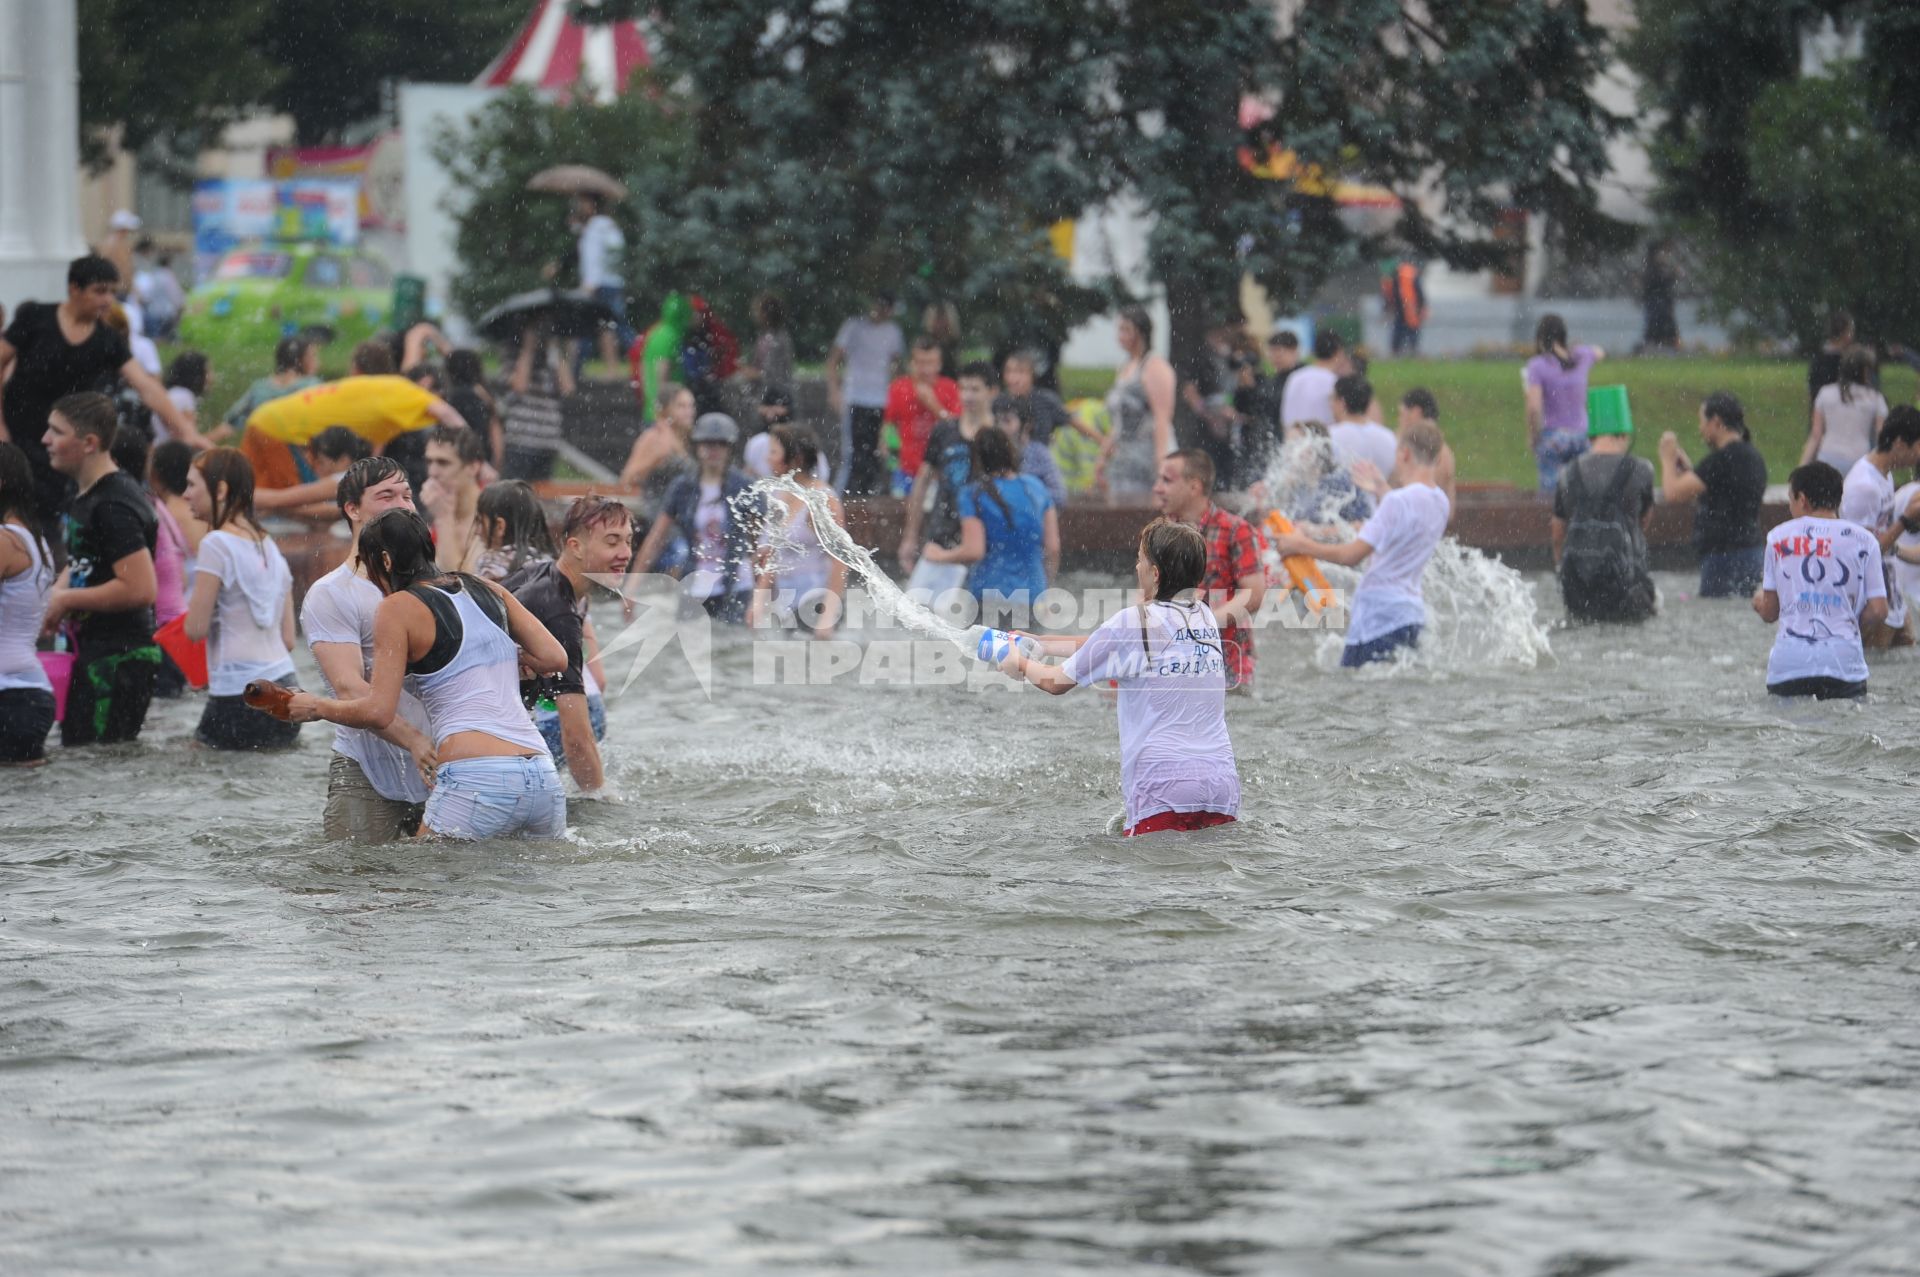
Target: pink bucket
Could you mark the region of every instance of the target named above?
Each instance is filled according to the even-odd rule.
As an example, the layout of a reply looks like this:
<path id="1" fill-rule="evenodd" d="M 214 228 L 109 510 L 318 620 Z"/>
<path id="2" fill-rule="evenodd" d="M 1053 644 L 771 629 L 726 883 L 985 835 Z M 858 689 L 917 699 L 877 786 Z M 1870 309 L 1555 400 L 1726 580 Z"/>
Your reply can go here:
<path id="1" fill-rule="evenodd" d="M 76 659 L 76 653 L 70 652 L 41 651 L 36 654 L 51 683 L 55 702 L 55 722 L 63 721 L 73 667 Z"/>

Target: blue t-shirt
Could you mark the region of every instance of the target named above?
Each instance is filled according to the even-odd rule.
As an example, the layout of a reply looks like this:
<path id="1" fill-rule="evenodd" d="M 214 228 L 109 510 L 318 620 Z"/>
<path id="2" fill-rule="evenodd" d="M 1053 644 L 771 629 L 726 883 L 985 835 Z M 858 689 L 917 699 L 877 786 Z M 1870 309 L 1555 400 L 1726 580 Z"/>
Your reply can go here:
<path id="1" fill-rule="evenodd" d="M 1044 513 L 1054 505 L 1042 481 L 1030 475 L 1014 477 L 999 477 L 970 484 L 959 493 L 959 517 L 981 519 L 986 538 L 986 556 L 971 568 L 966 584 L 977 599 L 991 590 L 1008 599 L 1024 591 L 1030 599 L 1047 588 L 1044 560 Z M 992 482 L 1002 501 L 997 501 L 984 488 Z"/>

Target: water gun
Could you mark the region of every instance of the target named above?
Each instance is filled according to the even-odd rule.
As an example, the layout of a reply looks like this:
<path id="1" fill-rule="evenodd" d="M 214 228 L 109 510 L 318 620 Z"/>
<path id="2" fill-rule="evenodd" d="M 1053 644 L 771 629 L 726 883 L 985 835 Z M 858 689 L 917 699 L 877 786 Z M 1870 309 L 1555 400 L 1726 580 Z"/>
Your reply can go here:
<path id="1" fill-rule="evenodd" d="M 1291 555 L 1281 559 L 1281 566 L 1290 578 L 1289 589 L 1300 591 L 1309 609 L 1317 614 L 1334 602 L 1334 592 L 1315 560 L 1305 555 Z M 1271 535 L 1293 533 L 1295 529 L 1291 521 L 1278 512 L 1272 512 L 1266 517 L 1264 526 Z"/>

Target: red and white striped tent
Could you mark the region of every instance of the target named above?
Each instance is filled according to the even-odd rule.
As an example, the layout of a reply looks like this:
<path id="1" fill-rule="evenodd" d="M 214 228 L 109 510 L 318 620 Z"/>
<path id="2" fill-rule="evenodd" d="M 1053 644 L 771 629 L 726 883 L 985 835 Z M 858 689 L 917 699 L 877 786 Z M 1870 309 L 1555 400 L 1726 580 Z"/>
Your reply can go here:
<path id="1" fill-rule="evenodd" d="M 625 90 L 632 73 L 651 64 L 647 43 L 635 22 L 582 23 L 572 19 L 570 0 L 539 0 L 535 10 L 507 48 L 474 80 L 475 85 L 497 87 L 522 84 L 554 94 L 590 96 L 595 102 L 608 103 Z"/>

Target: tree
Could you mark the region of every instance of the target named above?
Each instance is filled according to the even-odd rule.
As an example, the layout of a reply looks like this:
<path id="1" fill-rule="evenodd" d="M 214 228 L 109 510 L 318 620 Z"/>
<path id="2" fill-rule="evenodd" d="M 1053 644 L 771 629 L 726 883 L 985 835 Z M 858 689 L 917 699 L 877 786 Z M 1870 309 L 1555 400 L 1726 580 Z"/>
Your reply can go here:
<path id="1" fill-rule="evenodd" d="M 1508 252 L 1491 233 L 1507 207 L 1543 211 L 1568 236 L 1602 233 L 1593 186 L 1606 167 L 1605 143 L 1622 125 L 1595 104 L 1589 88 L 1605 67 L 1607 40 L 1572 0 L 1358 0 L 1301 7 L 1288 27 L 1260 0 L 957 0 L 933 7 L 855 0 L 832 8 L 806 0 L 660 0 L 664 63 L 690 86 L 697 142 L 693 204 L 758 267 L 840 312 L 868 285 L 920 278 L 945 295 L 1066 297 L 1065 271 L 1046 251 L 1040 228 L 1130 191 L 1153 213 L 1149 268 L 1174 313 L 1176 355 L 1197 346 L 1204 311 L 1230 302 L 1241 274 L 1251 272 L 1285 304 L 1302 302 L 1332 273 L 1374 247 L 1341 219 L 1330 198 L 1255 178 L 1240 165 L 1240 148 L 1277 137 L 1326 173 L 1357 173 L 1411 195 L 1434 183 L 1446 216 L 1429 221 L 1410 205 L 1401 233 L 1422 250 L 1463 266 L 1489 265 Z M 1249 94 L 1274 103 L 1273 120 L 1254 133 L 1239 127 L 1239 104 Z M 1094 298 L 1080 293 L 1065 318 L 1077 318 Z"/>
<path id="2" fill-rule="evenodd" d="M 97 170 L 108 162 L 110 133 L 117 125 L 119 145 L 136 152 L 155 142 L 171 143 L 174 151 L 190 156 L 222 126 L 261 101 L 278 74 L 252 42 L 274 0 L 229 0 L 217 21 L 182 15 L 179 0 L 79 0 L 77 7 L 79 91 L 83 159 Z"/>
<path id="3" fill-rule="evenodd" d="M 1642 82 L 1642 103 L 1654 120 L 1655 207 L 1696 246 L 1712 312 L 1766 335 L 1791 334 L 1805 350 L 1822 340 L 1827 310 L 1840 305 L 1852 310 L 1864 333 L 1897 338 L 1913 333 L 1920 318 L 1901 301 L 1915 291 L 1908 250 L 1913 224 L 1892 194 L 1910 180 L 1920 148 L 1920 13 L 1899 0 L 1677 0 L 1641 7 L 1641 26 L 1624 51 Z M 1860 23 L 1862 58 L 1858 64 L 1802 80 L 1802 36 L 1826 18 Z M 1805 184 L 1816 180 L 1839 185 L 1816 191 Z"/>
<path id="4" fill-rule="evenodd" d="M 860 311 L 874 287 L 900 291 L 909 303 L 951 299 L 966 318 L 969 340 L 994 338 L 994 326 L 1033 316 L 1061 336 L 1102 300 L 1074 286 L 1046 236 L 1046 227 L 1099 201 L 1110 189 L 1085 145 L 1101 67 L 1087 56 L 1081 5 L 1063 0 L 967 0 L 925 5 L 859 0 L 833 7 L 810 0 L 666 0 L 657 7 L 663 75 L 687 86 L 696 144 L 686 205 L 689 218 L 709 229 L 718 252 L 710 289 L 777 287 L 794 299 L 798 341 L 817 350 L 843 315 Z"/>
<path id="5" fill-rule="evenodd" d="M 293 115 L 301 144 L 321 143 L 381 112 L 385 87 L 391 81 L 464 82 L 473 79 L 527 18 L 531 0 L 271 0 L 271 13 L 258 29 L 258 49 L 283 74 L 262 100 L 272 108 Z"/>
<path id="6" fill-rule="evenodd" d="M 394 80 L 463 81 L 472 79 L 526 18 L 530 0 L 225 0 L 217 15 L 198 12 L 177 0 L 78 0 L 80 96 L 84 157 L 97 168 L 107 162 L 109 131 L 118 126 L 120 145 L 133 152 L 158 141 L 183 162 L 216 139 L 219 127 L 257 108 L 292 114 L 301 143 L 323 142 L 379 114 L 386 84 Z"/>

